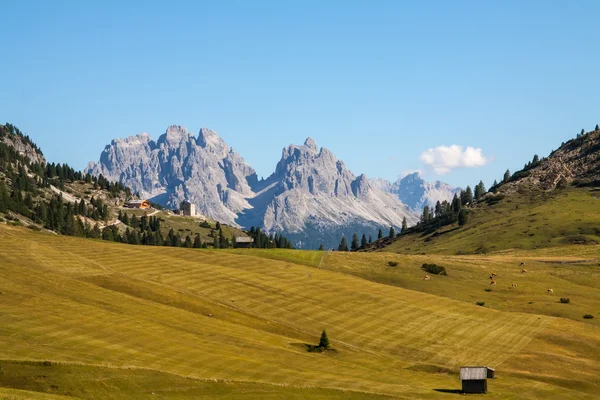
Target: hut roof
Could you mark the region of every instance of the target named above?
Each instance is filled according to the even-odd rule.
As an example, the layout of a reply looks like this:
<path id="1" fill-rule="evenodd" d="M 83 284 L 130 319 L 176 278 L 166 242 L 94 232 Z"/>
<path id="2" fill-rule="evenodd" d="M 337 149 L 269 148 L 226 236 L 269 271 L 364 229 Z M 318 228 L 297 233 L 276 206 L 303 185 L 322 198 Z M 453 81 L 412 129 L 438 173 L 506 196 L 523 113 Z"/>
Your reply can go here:
<path id="1" fill-rule="evenodd" d="M 469 366 L 465 367 L 460 367 L 460 380 L 483 380 L 487 379 L 487 372 L 488 368 L 485 366 Z"/>
<path id="2" fill-rule="evenodd" d="M 129 203 L 127 204 L 142 204 L 148 201 L 146 200 L 131 200 L 127 202 Z"/>
<path id="3" fill-rule="evenodd" d="M 245 236 L 239 236 L 235 238 L 236 243 L 253 243 L 253 238 Z"/>

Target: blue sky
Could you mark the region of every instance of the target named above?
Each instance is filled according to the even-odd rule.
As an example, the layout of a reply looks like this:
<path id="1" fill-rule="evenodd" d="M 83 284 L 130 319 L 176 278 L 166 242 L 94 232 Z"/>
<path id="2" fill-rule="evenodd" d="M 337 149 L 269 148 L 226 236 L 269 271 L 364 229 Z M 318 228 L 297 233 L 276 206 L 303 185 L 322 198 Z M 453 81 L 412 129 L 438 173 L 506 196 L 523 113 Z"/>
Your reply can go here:
<path id="1" fill-rule="evenodd" d="M 600 120 L 600 32 L 598 26 L 600 3 L 593 1 L 439 1 L 423 2 L 393 1 L 214 2 L 180 1 L 168 2 L 136 1 L 70 2 L 20 1 L 3 4 L 0 38 L 3 60 L 0 64 L 0 121 L 12 122 L 34 138 L 50 161 L 65 161 L 79 169 L 98 156 L 109 140 L 148 131 L 155 139 L 171 124 L 180 124 L 195 132 L 204 126 L 215 130 L 264 177 L 273 172 L 283 147 L 312 136 L 319 146 L 330 148 L 356 174 L 395 179 L 405 171 L 421 169 L 426 177 L 464 186 L 483 179 L 487 186 L 507 168 L 518 169 L 536 153 L 543 157 L 584 128 L 591 130 Z M 480 160 L 463 161 L 464 153 L 440 151 L 437 146 L 470 146 Z M 439 156 L 445 154 L 450 168 L 440 167 Z M 437 159 L 435 168 L 423 161 Z"/>

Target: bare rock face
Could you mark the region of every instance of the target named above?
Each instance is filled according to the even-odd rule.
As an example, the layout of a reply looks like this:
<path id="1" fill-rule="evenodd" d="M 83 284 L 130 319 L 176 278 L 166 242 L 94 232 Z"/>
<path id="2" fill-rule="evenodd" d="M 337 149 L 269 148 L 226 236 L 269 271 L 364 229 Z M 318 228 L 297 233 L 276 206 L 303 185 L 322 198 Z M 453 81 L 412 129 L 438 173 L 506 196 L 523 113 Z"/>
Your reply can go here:
<path id="1" fill-rule="evenodd" d="M 456 188 L 440 181 L 433 182 L 428 182 L 423 179 L 419 172 L 414 172 L 403 177 L 392 183 L 386 180 L 380 179 L 374 179 L 370 181 L 373 186 L 377 187 L 386 192 L 394 195 L 405 204 L 417 212 L 421 212 L 426 204 L 427 206 L 434 207 L 437 201 L 451 201 L 455 194 L 460 193 L 461 188 Z"/>
<path id="2" fill-rule="evenodd" d="M 417 215 L 394 196 L 372 187 L 364 174 L 358 177 L 354 175 L 330 151 L 324 148 L 318 149 L 315 141 L 308 137 L 303 146 L 291 145 L 283 149 L 282 156 L 274 174 L 267 179 L 267 186 L 274 189 L 269 201 L 256 201 L 257 206 L 262 205 L 264 210 L 254 215 L 254 219 L 239 218 L 243 225 L 258 225 L 270 232 L 281 232 L 306 247 L 316 247 L 322 243 L 330 248 L 338 243 L 342 234 L 350 235 L 354 232 L 373 234 L 380 228 L 401 227 L 403 218 L 411 225 L 417 222 Z"/>
<path id="3" fill-rule="evenodd" d="M 523 170 L 517 172 L 511 177 L 510 182 L 499 185 L 498 191 L 505 194 L 509 194 L 520 191 L 526 191 L 532 188 L 545 191 L 550 191 L 562 188 L 572 184 L 580 186 L 594 186 L 600 184 L 600 130 L 595 130 L 580 135 L 564 143 L 547 157 L 534 164 L 527 165 Z"/>
<path id="4" fill-rule="evenodd" d="M 95 175 L 101 174 L 109 179 L 122 182 L 141 195 L 168 206 L 177 207 L 183 199 L 193 202 L 201 213 L 226 223 L 234 224 L 236 213 L 248 207 L 245 197 L 253 194 L 250 184 L 257 181 L 255 172 L 238 154 L 229 149 L 226 143 L 213 131 L 203 128 L 197 138 L 183 127 L 172 125 L 155 143 L 146 133 L 122 139 L 115 139 L 104 150 L 97 164 L 91 163 L 87 171 Z"/>
<path id="5" fill-rule="evenodd" d="M 5 133 L 0 136 L 0 140 L 9 146 L 13 147 L 16 151 L 18 153 L 27 158 L 32 163 L 45 164 L 46 161 L 42 153 L 38 148 L 33 146 L 31 141 L 17 134 L 11 133 L 8 130 L 4 131 L 4 127 L 0 125 Z"/>
<path id="6" fill-rule="evenodd" d="M 265 180 L 258 181 L 254 170 L 213 131 L 203 128 L 196 138 L 183 127 L 171 126 L 155 143 L 147 133 L 113 141 L 104 150 L 97 164 L 90 164 L 89 172 L 122 182 L 134 191 L 165 205 L 175 207 L 184 199 L 194 203 L 200 213 L 226 223 L 243 227 L 257 226 L 270 233 L 280 232 L 292 239 L 297 247 L 314 248 L 322 243 L 329 247 L 338 243 L 342 234 L 351 235 L 354 231 L 374 235 L 379 228 L 400 227 L 405 217 L 409 225 L 417 222 L 417 214 L 394 195 L 384 192 L 370 182 L 365 175 L 354 176 L 332 152 L 324 148 L 319 149 L 313 139 L 308 138 L 303 145 L 291 145 L 285 148 L 273 174 Z"/>

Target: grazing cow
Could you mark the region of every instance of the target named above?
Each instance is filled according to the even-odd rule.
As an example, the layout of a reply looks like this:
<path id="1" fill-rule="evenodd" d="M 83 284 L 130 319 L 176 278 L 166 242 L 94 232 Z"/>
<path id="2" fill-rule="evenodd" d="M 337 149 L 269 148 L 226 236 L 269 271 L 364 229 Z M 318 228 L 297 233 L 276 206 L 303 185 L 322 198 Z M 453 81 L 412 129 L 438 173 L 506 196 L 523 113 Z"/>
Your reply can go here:
<path id="1" fill-rule="evenodd" d="M 517 287 L 517 284 L 514 284 L 514 283 L 510 286 L 513 288 Z"/>
<path id="2" fill-rule="evenodd" d="M 430 280 L 430 276 L 429 275 L 425 275 L 424 280 Z"/>
<path id="3" fill-rule="evenodd" d="M 547 292 L 551 294 L 553 294 L 553 289 L 547 289 Z"/>
<path id="4" fill-rule="evenodd" d="M 490 276 L 490 280 L 492 280 L 498 275 L 496 273 L 492 273 Z"/>
<path id="5" fill-rule="evenodd" d="M 522 269 L 521 272 L 522 273 L 526 273 L 529 272 L 525 269 Z"/>
<path id="6" fill-rule="evenodd" d="M 490 285 L 496 285 L 496 281 L 494 280 L 493 279 L 490 283 Z"/>

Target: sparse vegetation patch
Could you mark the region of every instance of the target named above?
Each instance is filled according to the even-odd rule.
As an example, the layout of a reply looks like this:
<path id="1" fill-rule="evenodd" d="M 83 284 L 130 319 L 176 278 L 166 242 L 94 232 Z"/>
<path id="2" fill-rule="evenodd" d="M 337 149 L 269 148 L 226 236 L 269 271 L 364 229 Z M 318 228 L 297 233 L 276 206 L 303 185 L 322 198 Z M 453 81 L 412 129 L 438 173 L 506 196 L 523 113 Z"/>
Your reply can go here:
<path id="1" fill-rule="evenodd" d="M 424 263 L 421 268 L 423 270 L 432 274 L 441 275 L 447 276 L 447 272 L 445 267 L 430 263 Z"/>

